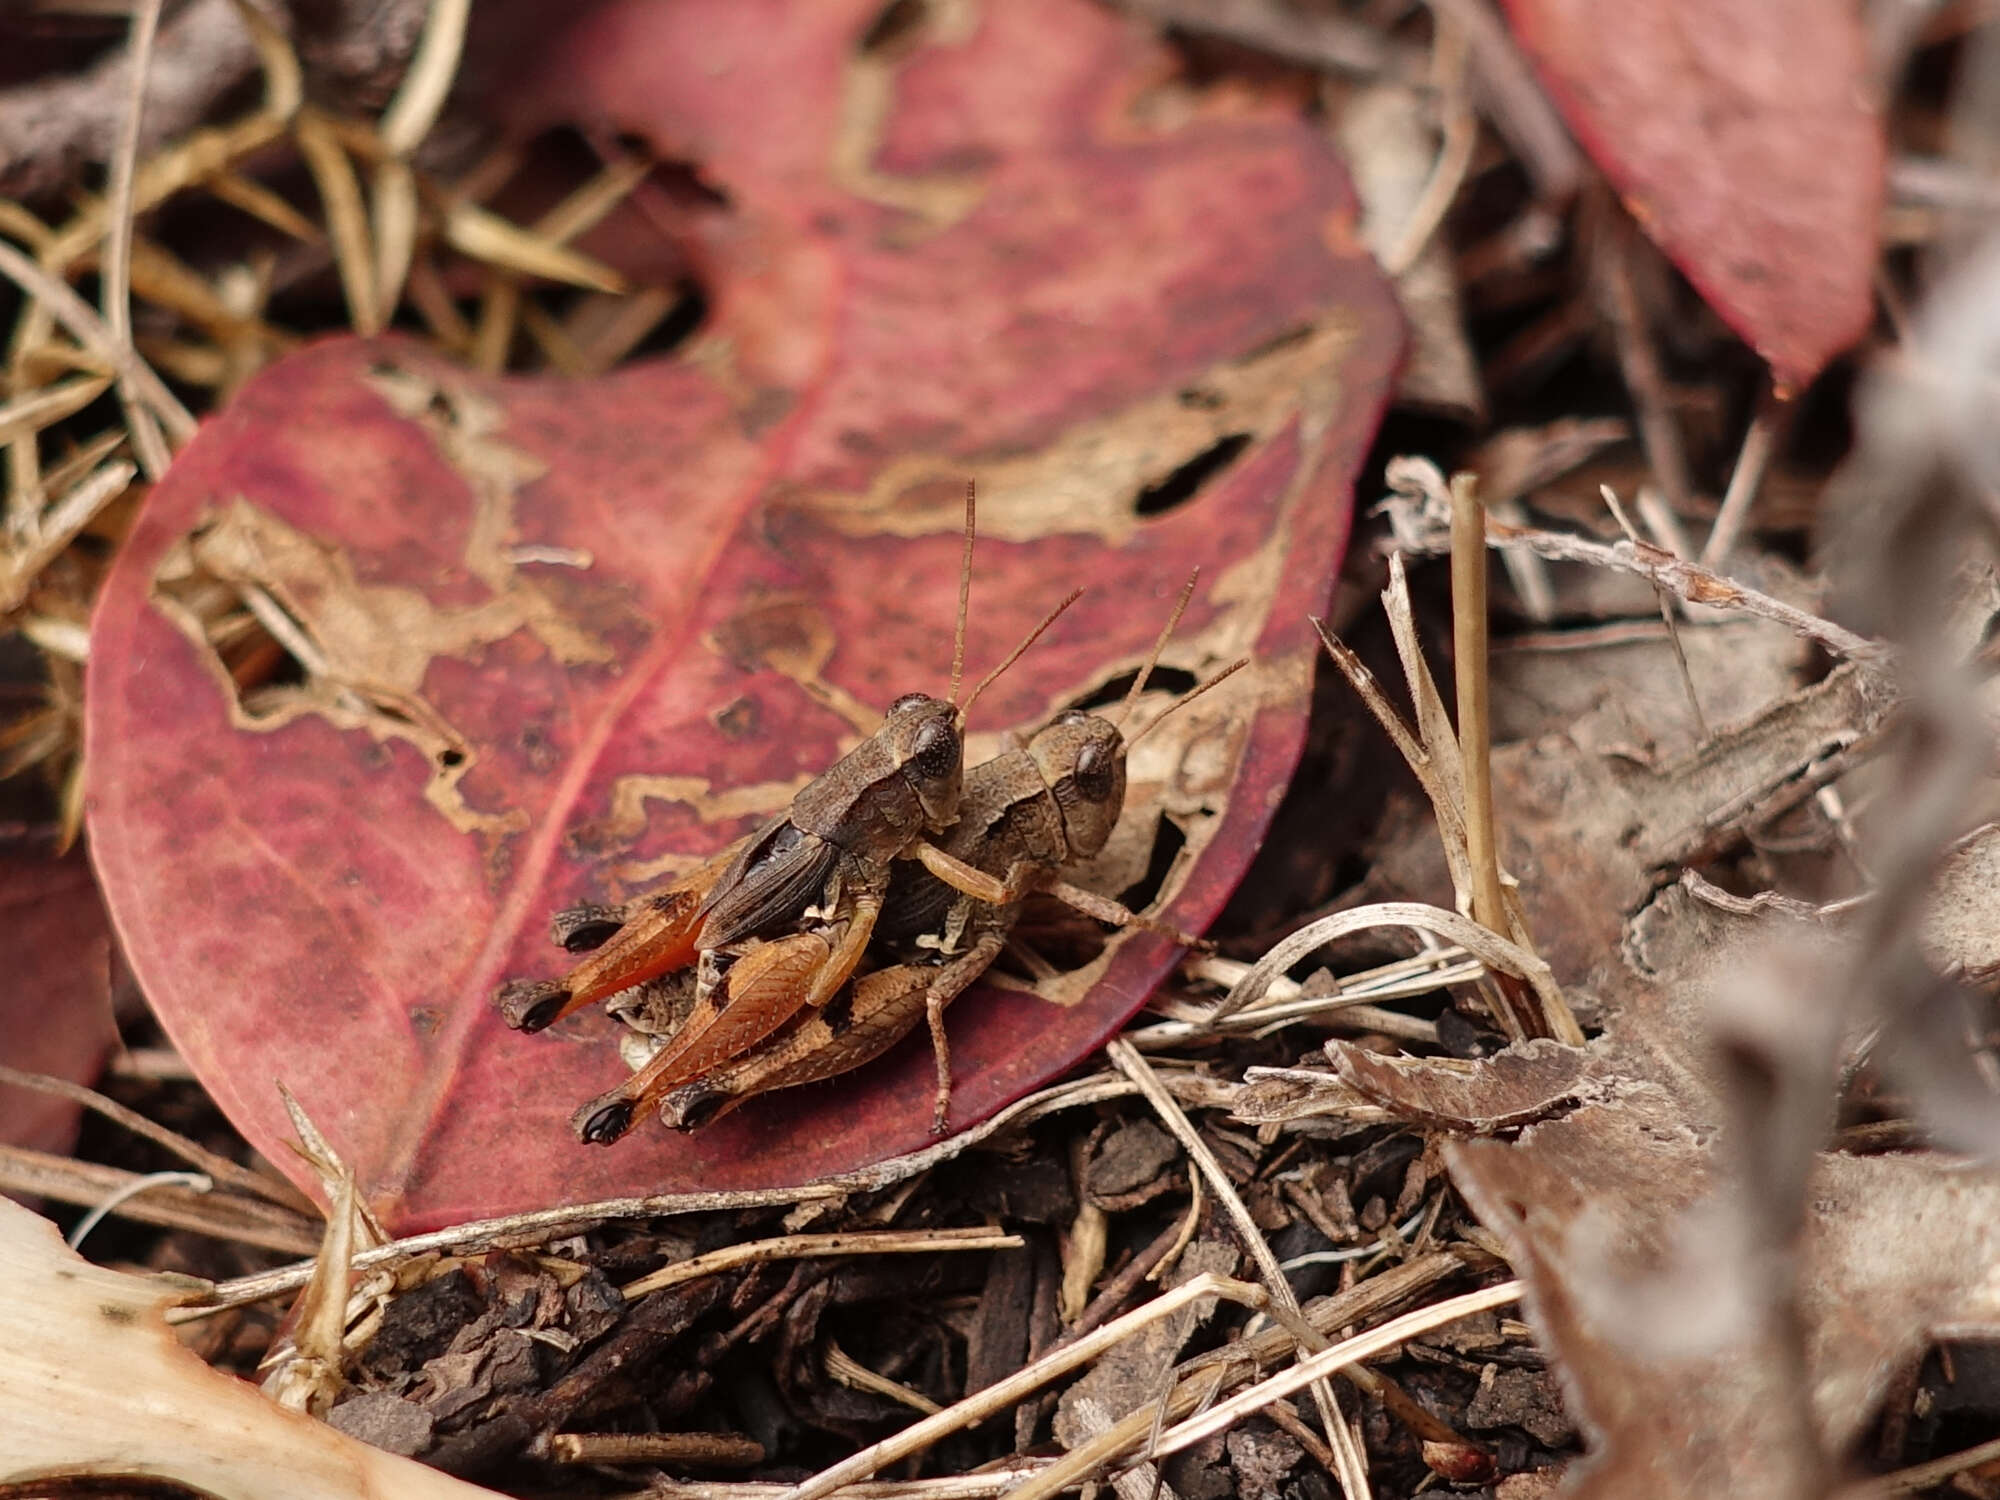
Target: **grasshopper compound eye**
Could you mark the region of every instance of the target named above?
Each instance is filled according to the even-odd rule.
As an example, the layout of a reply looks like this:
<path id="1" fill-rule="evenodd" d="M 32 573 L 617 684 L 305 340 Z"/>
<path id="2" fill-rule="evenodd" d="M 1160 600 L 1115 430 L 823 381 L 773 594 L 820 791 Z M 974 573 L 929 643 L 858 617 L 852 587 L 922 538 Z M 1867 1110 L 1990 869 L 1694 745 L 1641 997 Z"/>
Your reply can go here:
<path id="1" fill-rule="evenodd" d="M 1074 779 L 1078 791 L 1091 802 L 1101 803 L 1111 796 L 1117 781 L 1118 753 L 1106 744 L 1093 742 L 1085 745 L 1079 753 L 1075 764 Z"/>
<path id="2" fill-rule="evenodd" d="M 911 763 L 919 775 L 932 780 L 948 777 L 962 762 L 962 749 L 958 734 L 947 724 L 934 722 L 922 726 L 912 744 Z"/>

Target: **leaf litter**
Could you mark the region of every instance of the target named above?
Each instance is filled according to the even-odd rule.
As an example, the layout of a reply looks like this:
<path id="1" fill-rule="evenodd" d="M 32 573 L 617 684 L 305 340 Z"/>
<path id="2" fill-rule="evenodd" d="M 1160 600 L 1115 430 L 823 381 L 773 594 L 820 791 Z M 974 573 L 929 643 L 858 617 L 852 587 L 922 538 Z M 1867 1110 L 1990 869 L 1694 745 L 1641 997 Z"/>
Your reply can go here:
<path id="1" fill-rule="evenodd" d="M 1527 626 L 1495 641 L 1490 729 L 1468 729 L 1464 754 L 1436 688 L 1411 679 L 1416 726 L 1403 732 L 1434 821 L 1392 793 L 1364 869 L 1331 927 L 1241 916 L 1229 954 L 1200 956 L 1114 1051 L 1120 1068 L 1029 1094 L 986 1125 L 795 1189 L 522 1193 L 521 1211 L 368 1247 L 337 1095 L 289 1110 L 264 1144 L 334 1207 L 315 1261 L 177 1291 L 172 1324 L 217 1359 L 285 1346 L 291 1400 L 326 1412 L 334 1429 L 495 1479 L 525 1461 L 561 1486 L 581 1464 L 821 1475 L 809 1494 L 937 1441 L 948 1480 L 889 1481 L 883 1493 L 1048 1493 L 1107 1477 L 1122 1493 L 1400 1493 L 1440 1479 L 1497 1493 L 1820 1493 L 1855 1469 L 1939 1451 L 1948 1396 L 1975 1411 L 1977 1344 L 1992 1332 L 1991 1176 L 1970 1161 L 1918 1149 L 1931 1140 L 1988 1152 L 1996 1136 L 1979 989 L 1991 977 L 1991 812 L 1979 661 L 1995 590 L 1930 464 L 1989 428 L 1962 398 L 1983 388 L 1981 286 L 1914 333 L 1923 355 L 1905 400 L 1885 377 L 1843 488 L 1849 528 L 1826 574 L 1805 573 L 1752 543 L 1786 531 L 1774 508 L 1818 499 L 1785 436 L 1793 414 L 1768 391 L 1755 400 L 1720 511 L 1697 492 L 1706 416 L 1671 387 L 1655 338 L 1682 354 L 1713 335 L 1646 326 L 1671 301 L 1640 236 L 1614 217 L 1594 256 L 1591 298 L 1608 310 L 1644 460 L 1612 424 L 1508 425 L 1489 526 Z M 311 221 L 232 166 L 289 135 L 323 197 L 327 266 L 358 331 L 390 320 L 400 294 L 436 347 L 485 371 L 608 369 L 681 300 L 647 279 L 619 214 L 638 203 L 692 248 L 649 263 L 702 269 L 736 332 L 721 359 L 697 342 L 702 376 L 728 368 L 783 392 L 838 340 L 812 315 L 836 238 L 827 188 L 908 219 L 867 275 L 967 221 L 990 167 L 920 109 L 900 123 L 884 101 L 977 91 L 1005 72 L 952 7 L 830 8 L 791 37 L 791 97 L 839 143 L 831 171 L 714 95 L 743 69 L 661 90 L 637 68 L 639 7 L 606 7 L 509 100 L 524 123 L 578 115 L 578 80 L 733 195 L 658 192 L 627 150 L 593 142 L 604 169 L 552 210 L 479 203 L 511 168 L 490 158 L 484 187 L 448 201 L 417 151 L 465 46 L 469 82 L 488 64 L 460 6 L 435 5 L 399 102 L 380 123 L 300 105 L 299 66 L 282 37 L 252 24 L 264 105 L 138 162 L 135 124 L 112 176 L 111 203 L 52 231 L 9 207 L 7 228 L 43 257 L 4 268 L 31 296 L 10 396 L 81 375 L 47 402 L 21 405 L 10 446 L 7 595 L 51 680 L 19 764 L 43 769 L 70 832 L 84 806 L 58 661 L 118 660 L 81 630 L 106 558 L 220 711 L 206 736 L 324 730 L 369 752 L 338 793 L 392 776 L 402 793 L 480 848 L 482 881 L 505 883 L 521 809 L 495 792 L 481 675 L 518 672 L 523 649 L 584 678 L 668 613 L 642 583 L 596 589 L 643 508 L 627 504 L 618 533 L 521 534 L 535 495 L 574 462 L 552 385 L 480 383 L 408 342 L 309 352 L 260 376 L 294 342 L 247 282 L 203 293 L 142 230 L 140 214 L 170 195 L 210 192 L 304 245 Z M 1533 282 L 1521 251 L 1563 213 L 1581 168 L 1500 28 L 1477 6 L 1443 5 L 1429 57 L 1345 19 L 1254 5 L 1176 17 L 1183 57 L 1244 88 L 1213 32 L 1326 69 L 1314 83 L 1349 152 L 1370 161 L 1371 238 L 1417 331 L 1427 369 L 1404 388 L 1410 406 L 1516 422 L 1506 383 L 1577 342 L 1589 301 L 1560 292 L 1499 351 L 1462 328 Z M 1225 477 L 1300 408 L 1284 392 L 1302 371 L 1330 367 L 1328 348 L 1288 339 L 1212 369 L 1197 393 L 1118 387 L 1124 407 L 1020 452 L 1001 442 L 976 463 L 942 463 L 934 413 L 913 404 L 915 463 L 820 448 L 837 481 L 777 498 L 777 555 L 942 535 L 954 471 L 973 469 L 1006 499 L 989 534 L 1005 547 L 1071 528 L 1114 551 L 1165 533 L 1142 520 L 1160 476 L 1215 455 Z M 1647 213 L 1644 228 L 1769 359 L 1782 390 L 1855 335 L 1851 297 L 1799 324 L 1771 288 L 1703 262 L 1699 218 L 1728 196 L 1670 201 L 1679 190 L 1635 136 L 1647 106 L 1579 115 L 1586 144 Z M 38 1160 L 9 1185 L 294 1254 L 321 1238 L 287 1192 L 253 1171 L 211 1171 L 206 1193 L 130 1168 Z M 846 664 L 856 619 L 749 576 L 752 589 L 700 642 L 731 670 L 790 683 L 838 719 L 878 705 L 904 685 Z M 789 796 L 799 772 L 635 769 L 607 790 L 577 862 L 618 849 L 630 887 L 676 867 L 696 842 L 634 846 L 664 811 L 742 822 Z M 138 530 L 120 493 L 187 442 L 187 415 L 146 366 L 214 392 L 241 390 L 274 430 L 317 410 L 337 414 L 323 454 L 283 435 L 252 478 L 150 496 Z M 294 509 L 367 392 L 402 426 L 398 468 L 355 476 L 358 491 L 444 494 L 442 534 Z M 1478 108 L 1536 186 L 1519 219 L 1441 264 L 1443 206 L 1483 179 L 1467 128 Z M 1197 854 L 1225 715 L 1180 742 L 1149 741 L 1144 791 Z M 1180 671 L 1246 646 L 1279 549 L 1249 549 Z M 1437 547 L 1442 481 L 1391 469 L 1389 509 L 1411 561 Z M 1072 700 L 1115 689 L 1126 656 L 1097 642 L 1064 658 Z M 111 311 L 101 321 L 61 284 L 110 229 Z M 219 1488 L 256 1458 L 154 1448 L 170 1473 Z M 49 1319 L 13 1340 L 82 1346 L 95 1313 L 48 1295 Z M 1948 173 L 1899 163 L 1897 213 L 1932 215 Z M 742 464 L 785 412 L 740 386 Z M 851 348 L 949 348 L 907 318 L 857 336 Z M 720 692 L 713 728 L 737 748 L 773 725 Z M 1097 873 L 1123 890 L 1155 859 L 1149 825 Z M 77 1273 L 11 1236 L 6 1261 L 36 1287 Z M 1990 1459 L 1982 1448 L 1905 1470 L 1897 1487 L 1937 1484 Z M 1407 669 L 1423 655 L 1422 596 L 1391 607 Z M 659 1481 L 654 1490 L 707 1500 L 779 1492 L 725 1481 Z M 1174 88 L 1140 88 L 1145 129 L 1187 120 Z M 672 489 L 673 400 L 623 392 L 669 429 L 669 458 L 646 471 Z M 1843 234 L 1821 267 L 1872 265 L 1872 235 Z M 1011 1248 L 962 1255 L 953 1240 L 1001 1219 Z M 257 1300 L 309 1289 L 275 1342 Z M 1429 66 L 1437 93 L 1347 82 Z M 133 1357 L 104 1388 L 113 1400 L 155 1384 Z M 1799 173 L 1750 174 L 1782 215 Z M 1113 954 L 1066 975 L 1068 1000 L 1087 998 Z M 1118 385 L 1117 362 L 1073 360 L 1078 382 Z M 90 437 L 44 469 L 43 429 Z M 160 1147 L 215 1169 L 207 1145 L 159 1133 Z M 1298 1027 L 1346 1032 L 1300 1061 Z M 725 268 L 748 248 L 763 278 L 734 285 Z M 1042 1388 L 1103 1355 L 1068 1398 Z M 1713 521 L 1699 569 L 1681 527 Z M 857 62 L 825 65 L 873 19 Z M 193 22 L 170 16 L 160 45 L 184 45 Z M 1152 1279 L 1176 1290 L 1119 1317 Z M 183 321 L 164 337 L 133 297 Z M 565 310 L 537 281 L 585 290 Z"/>

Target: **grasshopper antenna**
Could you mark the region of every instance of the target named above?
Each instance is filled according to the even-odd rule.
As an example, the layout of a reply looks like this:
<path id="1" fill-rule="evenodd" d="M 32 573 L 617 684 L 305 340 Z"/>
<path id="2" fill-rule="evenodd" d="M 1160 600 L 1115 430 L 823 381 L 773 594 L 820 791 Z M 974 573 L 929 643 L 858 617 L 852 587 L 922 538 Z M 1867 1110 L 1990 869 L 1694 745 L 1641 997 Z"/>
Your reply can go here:
<path id="1" fill-rule="evenodd" d="M 1155 719 L 1127 741 L 1127 752 L 1174 713 L 1198 698 L 1250 663 L 1250 657 L 1239 659 L 1190 690 L 1173 703 Z"/>
<path id="2" fill-rule="evenodd" d="M 981 694 L 1025 653 L 1035 642 L 1084 593 L 1081 587 L 1072 592 L 1044 617 L 1010 653 L 1003 661 L 978 682 L 959 711 L 959 721 L 963 723 L 971 708 Z"/>
<path id="3" fill-rule="evenodd" d="M 956 704 L 962 680 L 966 637 L 976 514 L 975 501 L 976 483 L 969 479 L 966 484 L 964 519 L 964 539 L 948 703 Z"/>
<path id="4" fill-rule="evenodd" d="M 1117 724 L 1121 730 L 1189 602 L 1200 575 L 1198 565 L 1191 573 L 1178 598 L 1170 616 L 1122 703 Z"/>

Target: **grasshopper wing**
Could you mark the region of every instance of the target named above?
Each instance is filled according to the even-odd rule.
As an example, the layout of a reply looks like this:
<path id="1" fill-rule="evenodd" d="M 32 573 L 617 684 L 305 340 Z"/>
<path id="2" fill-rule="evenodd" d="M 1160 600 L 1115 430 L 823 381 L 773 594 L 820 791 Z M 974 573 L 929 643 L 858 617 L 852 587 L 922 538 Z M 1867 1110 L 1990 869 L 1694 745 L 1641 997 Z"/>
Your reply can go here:
<path id="1" fill-rule="evenodd" d="M 755 936 L 773 936 L 796 925 L 811 906 L 820 903 L 841 856 L 838 846 L 795 825 L 787 815 L 774 820 L 743 846 L 709 891 L 703 909 L 702 947 L 711 950 Z"/>

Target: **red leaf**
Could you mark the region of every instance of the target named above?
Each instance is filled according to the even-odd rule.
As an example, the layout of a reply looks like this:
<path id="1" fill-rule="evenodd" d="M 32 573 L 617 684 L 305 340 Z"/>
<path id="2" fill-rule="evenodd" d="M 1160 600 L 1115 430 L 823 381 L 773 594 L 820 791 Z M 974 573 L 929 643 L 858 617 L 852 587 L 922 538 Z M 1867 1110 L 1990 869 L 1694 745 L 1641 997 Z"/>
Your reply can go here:
<path id="1" fill-rule="evenodd" d="M 687 225 L 714 309 L 697 354 L 592 381 L 479 379 L 399 342 L 334 341 L 270 368 L 200 433 L 149 499 L 99 605 L 90 688 L 94 850 L 131 961 L 176 1042 L 252 1142 L 285 1163 L 281 1078 L 354 1166 L 383 1218 L 402 1228 L 620 1194 L 797 1183 L 927 1143 L 930 1058 L 920 1045 L 850 1078 L 775 1099 L 691 1139 L 648 1128 L 609 1151 L 576 1145 L 564 1117 L 621 1075 L 607 1019 L 593 1013 L 534 1038 L 506 1032 L 489 1002 L 500 978 L 558 971 L 545 923 L 565 903 L 622 897 L 755 825 L 852 740 L 825 690 L 879 710 L 900 692 L 943 686 L 957 585 L 959 491 L 969 475 L 982 486 L 971 665 L 989 663 L 1073 582 L 1092 593 L 976 710 L 974 732 L 1032 723 L 1137 661 L 1191 564 L 1209 571 L 1176 649 L 1191 668 L 1251 648 L 1259 659 L 1199 745 L 1134 793 L 1174 802 L 1195 856 L 1170 884 L 1173 921 L 1202 923 L 1220 907 L 1254 849 L 1298 754 L 1315 645 L 1304 616 L 1324 604 L 1347 531 L 1348 499 L 1400 341 L 1388 298 L 1353 238 L 1349 192 L 1317 131 L 1282 100 L 1163 94 L 1165 54 L 1083 0 L 996 6 L 970 37 L 919 45 L 882 82 L 878 144 L 828 152 L 823 134 L 851 86 L 870 6 L 609 5 L 539 52 L 564 99 L 520 93 L 521 111 L 590 112 L 695 162 L 731 199 Z M 1137 1007 L 1176 955 L 1139 933 L 1113 940 L 1098 985 L 1076 1005 L 980 990 L 952 1009 L 957 1122 L 971 1123 L 1080 1059 Z M 239 707 L 193 620 L 190 573 L 257 584 L 303 626 L 324 665 Z M 1144 490 L 1238 432 L 1250 443 L 1186 505 L 1138 515 Z"/>
<path id="2" fill-rule="evenodd" d="M 92 1083 L 118 1038 L 110 1001 L 109 933 L 104 908 L 87 865 L 78 854 L 61 860 L 12 854 L 0 859 L 0 960 L 6 964 L 6 982 L 0 985 L 0 1064 L 80 1083 Z M 0 1142 L 44 1151 L 63 1152 L 73 1144 L 81 1107 L 73 1102 L 0 1084 Z"/>
<path id="3" fill-rule="evenodd" d="M 1748 5 L 1722 0 L 1506 0 L 1513 27 L 1576 133 L 1647 231 L 1732 328 L 1769 360 L 1779 386 L 1799 390 L 1868 327 L 1886 155 L 1879 113 L 1872 107 L 1866 46 L 1855 5 L 1821 0 L 1774 0 Z"/>

